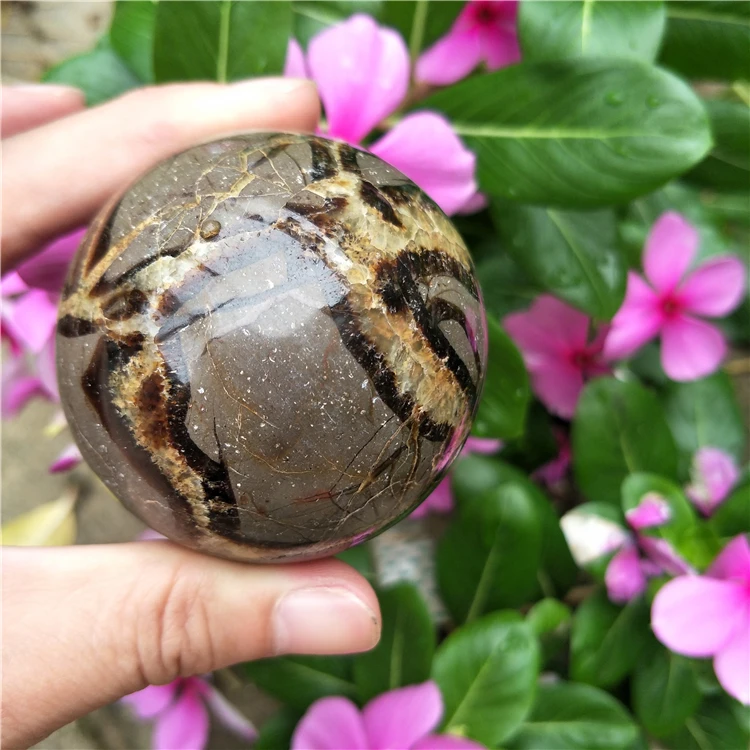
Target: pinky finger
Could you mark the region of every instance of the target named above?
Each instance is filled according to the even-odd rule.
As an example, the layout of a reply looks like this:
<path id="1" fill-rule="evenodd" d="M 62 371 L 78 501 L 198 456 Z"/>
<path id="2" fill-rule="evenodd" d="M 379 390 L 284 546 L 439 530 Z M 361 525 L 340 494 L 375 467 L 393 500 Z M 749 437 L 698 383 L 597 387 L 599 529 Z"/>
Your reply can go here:
<path id="1" fill-rule="evenodd" d="M 85 105 L 83 92 L 73 87 L 41 84 L 2 86 L 2 105 L 0 121 L 0 127 L 3 138 L 19 133 L 55 120 L 83 109 Z"/>

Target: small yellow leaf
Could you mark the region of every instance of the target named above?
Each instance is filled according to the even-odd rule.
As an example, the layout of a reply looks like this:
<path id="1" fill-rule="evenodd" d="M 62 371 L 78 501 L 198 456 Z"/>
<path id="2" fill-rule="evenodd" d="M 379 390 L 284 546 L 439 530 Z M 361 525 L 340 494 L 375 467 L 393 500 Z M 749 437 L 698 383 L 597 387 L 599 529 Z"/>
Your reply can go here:
<path id="1" fill-rule="evenodd" d="M 56 500 L 44 504 L 11 520 L 2 526 L 2 544 L 8 546 L 53 546 L 74 544 L 76 536 L 77 528 L 74 510 L 78 492 L 70 490 Z"/>

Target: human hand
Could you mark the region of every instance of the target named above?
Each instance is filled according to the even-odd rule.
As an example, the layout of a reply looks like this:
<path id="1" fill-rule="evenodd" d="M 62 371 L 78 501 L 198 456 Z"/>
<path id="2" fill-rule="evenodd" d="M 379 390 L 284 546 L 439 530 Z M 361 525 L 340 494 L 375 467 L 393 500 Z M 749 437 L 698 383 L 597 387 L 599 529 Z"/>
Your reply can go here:
<path id="1" fill-rule="evenodd" d="M 334 559 L 279 566 L 255 566 L 211 558 L 166 541 L 59 548 L 4 548 L 2 576 L 4 616 L 3 659 L 2 747 L 27 747 L 60 726 L 96 708 L 142 688 L 244 661 L 284 653 L 325 654 L 364 651 L 377 643 L 380 627 L 377 599 L 367 582 L 354 570 Z M 89 220 L 106 199 L 157 162 L 197 143 L 250 129 L 313 130 L 319 118 L 318 101 L 313 84 L 287 78 L 231 84 L 186 84 L 141 89 L 102 106 L 84 111 L 80 92 L 41 87 L 3 90 L 3 267 L 5 272 L 53 237 Z"/>

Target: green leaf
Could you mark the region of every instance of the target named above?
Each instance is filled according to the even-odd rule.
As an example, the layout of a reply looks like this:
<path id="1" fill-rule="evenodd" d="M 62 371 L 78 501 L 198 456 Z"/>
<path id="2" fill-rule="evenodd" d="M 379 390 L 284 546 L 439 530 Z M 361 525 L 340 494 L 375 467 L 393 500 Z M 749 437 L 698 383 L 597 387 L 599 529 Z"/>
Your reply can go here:
<path id="1" fill-rule="evenodd" d="M 498 252 L 494 256 L 481 260 L 477 266 L 477 273 L 483 293 L 487 311 L 500 320 L 506 315 L 517 310 L 529 307 L 535 299 L 542 291 L 538 284 L 534 283 L 528 276 L 508 254 Z"/>
<path id="2" fill-rule="evenodd" d="M 583 57 L 633 58 L 653 61 L 657 55 L 665 23 L 665 11 L 663 2 L 640 2 L 608 0 L 585 0 L 570 2 L 537 0 L 520 3 L 518 27 L 524 61 L 538 61 L 571 59 Z"/>
<path id="3" fill-rule="evenodd" d="M 481 189 L 488 194 L 523 202 L 575 208 L 589 208 L 620 202 L 651 191 L 698 163 L 712 146 L 708 119 L 699 99 L 684 82 L 666 72 L 640 61 L 587 59 L 556 62 L 523 63 L 469 79 L 441 91 L 421 102 L 419 108 L 442 111 L 478 158 L 477 178 Z"/>
<path id="4" fill-rule="evenodd" d="M 285 750 L 290 747 L 293 734 L 301 716 L 299 712 L 285 707 L 263 724 L 257 738 L 252 746 L 254 750 Z"/>
<path id="5" fill-rule="evenodd" d="M 337 558 L 354 568 L 370 582 L 375 581 L 375 573 L 372 558 L 370 544 L 363 543 L 352 547 L 336 555 Z"/>
<path id="6" fill-rule="evenodd" d="M 387 0 L 383 4 L 381 18 L 382 24 L 395 28 L 401 32 L 409 47 L 413 61 L 422 50 L 431 45 L 449 31 L 465 3 L 459 0 Z"/>
<path id="7" fill-rule="evenodd" d="M 238 2 L 234 0 L 219 0 L 197 1 L 175 0 L 157 5 L 154 47 L 154 71 L 157 82 L 196 80 L 233 81 L 253 76 L 280 73 L 283 67 L 292 26 L 291 4 L 285 1 L 257 0 L 253 2 Z"/>
<path id="8" fill-rule="evenodd" d="M 710 521 L 710 525 L 719 536 L 723 538 L 733 537 L 739 534 L 750 533 L 750 473 L 746 473 L 726 499 L 713 514 Z"/>
<path id="9" fill-rule="evenodd" d="M 294 17 L 294 35 L 305 48 L 313 36 L 332 25 L 342 22 L 355 13 L 366 13 L 378 19 L 383 4 L 381 0 L 293 0 L 292 5 Z"/>
<path id="10" fill-rule="evenodd" d="M 534 494 L 539 491 L 519 472 L 494 460 L 495 480 L 492 487 L 466 497 L 459 486 L 455 487 L 460 511 L 439 543 L 437 555 L 437 576 L 442 596 L 450 612 L 458 622 L 473 620 L 485 612 L 509 606 L 518 606 L 534 597 L 538 590 L 537 572 L 541 562 L 542 524 Z"/>
<path id="11" fill-rule="evenodd" d="M 610 378 L 599 378 L 588 383 L 584 389 L 578 404 L 573 424 L 572 438 L 574 471 L 582 492 L 591 500 L 620 504 L 620 485 L 628 474 L 640 471 L 656 473 L 672 479 L 677 478 L 677 450 L 662 408 L 654 394 L 636 382 L 625 382 Z"/>
<path id="12" fill-rule="evenodd" d="M 706 80 L 733 80 L 747 78 L 750 70 L 750 13 L 746 2 L 723 2 L 718 0 L 678 2 L 671 0 L 667 4 L 668 21 L 659 58 L 663 64 L 688 77 Z"/>
<path id="13" fill-rule="evenodd" d="M 710 446 L 723 449 L 739 461 L 743 454 L 746 441 L 746 432 L 737 398 L 730 377 L 725 373 L 720 371 L 706 378 L 689 382 L 669 384 L 663 392 L 662 399 L 666 417 L 681 453 L 681 475 L 686 478 L 693 454 L 701 447 Z"/>
<path id="14" fill-rule="evenodd" d="M 520 726 L 532 705 L 539 669 L 539 646 L 529 628 L 516 612 L 498 612 L 486 616 L 453 632 L 438 648 L 433 665 L 433 677 L 440 687 L 445 705 L 443 726 L 445 731 L 471 738 L 489 747 L 494 747 L 507 738 Z"/>
<path id="15" fill-rule="evenodd" d="M 682 728 L 674 734 L 662 740 L 662 744 L 671 750 L 739 750 L 747 747 L 750 742 L 750 718 L 747 707 L 742 706 L 725 695 L 705 699 L 695 714 L 687 720 Z"/>
<path id="16" fill-rule="evenodd" d="M 411 583 L 401 583 L 379 594 L 383 625 L 381 637 L 377 646 L 369 652 L 358 655 L 354 660 L 354 677 L 360 700 L 363 704 L 379 694 L 406 685 L 418 683 L 429 679 L 431 666 L 436 644 L 435 628 L 428 609 L 417 588 Z"/>
<path id="17" fill-rule="evenodd" d="M 691 660 L 673 653 L 653 640 L 651 648 L 645 650 L 635 669 L 631 683 L 632 704 L 637 717 L 651 735 L 661 737 L 675 732 L 683 727 L 686 721 L 697 709 L 701 701 L 701 694 L 698 684 L 697 675 Z"/>
<path id="18" fill-rule="evenodd" d="M 685 177 L 691 181 L 720 190 L 746 191 L 750 181 L 750 107 L 745 103 L 715 100 L 709 100 L 704 103 L 709 115 L 715 146 L 705 159 Z"/>
<path id="19" fill-rule="evenodd" d="M 489 339 L 487 370 L 483 393 L 472 430 L 476 436 L 508 439 L 519 436 L 523 433 L 527 410 L 531 397 L 529 378 L 521 355 L 514 343 L 492 316 L 488 314 L 487 319 Z"/>
<path id="20" fill-rule="evenodd" d="M 600 320 L 610 320 L 617 311 L 624 298 L 626 282 L 626 265 L 618 247 L 614 212 L 610 210 L 591 212 L 570 212 L 517 204 L 497 200 L 492 203 L 493 220 L 508 252 L 534 282 L 538 283 L 543 289 Z"/>
<path id="21" fill-rule="evenodd" d="M 115 51 L 138 78 L 144 82 L 154 81 L 153 66 L 153 55 L 155 20 L 157 3 L 152 0 L 117 0 L 109 32 L 112 47 Z"/>
<path id="22" fill-rule="evenodd" d="M 570 608 L 559 600 L 552 598 L 547 598 L 539 601 L 530 609 L 526 616 L 526 621 L 539 640 L 542 652 L 543 663 L 546 664 L 561 652 L 567 644 L 572 616 Z"/>
<path id="23" fill-rule="evenodd" d="M 41 79 L 45 82 L 73 86 L 84 91 L 87 106 L 93 106 L 118 96 L 131 89 L 141 85 L 141 81 L 136 77 L 111 48 L 105 39 L 98 47 L 87 53 L 68 59 L 48 70 Z"/>
<path id="24" fill-rule="evenodd" d="M 315 701 L 325 696 L 336 695 L 356 699 L 357 691 L 351 676 L 351 658 L 331 656 L 287 656 L 244 663 L 243 668 L 248 678 L 268 694 L 295 709 L 304 711 Z"/>
<path id="25" fill-rule="evenodd" d="M 638 731 L 633 719 L 619 701 L 603 691 L 588 685 L 561 682 L 540 685 L 531 714 L 508 745 L 513 750 L 628 750 L 637 737 Z"/>
<path id="26" fill-rule="evenodd" d="M 624 607 L 620 607 L 610 602 L 603 590 L 583 602 L 575 613 L 572 626 L 570 675 L 573 680 L 605 688 L 617 685 L 631 672 L 650 636 L 648 606 L 643 598 L 635 599 Z"/>

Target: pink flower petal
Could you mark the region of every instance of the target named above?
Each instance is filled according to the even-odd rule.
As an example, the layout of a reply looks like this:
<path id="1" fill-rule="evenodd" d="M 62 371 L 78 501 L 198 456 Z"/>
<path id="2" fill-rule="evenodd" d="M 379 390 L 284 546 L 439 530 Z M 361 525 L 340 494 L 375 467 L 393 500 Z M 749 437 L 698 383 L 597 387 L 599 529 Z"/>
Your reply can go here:
<path id="1" fill-rule="evenodd" d="M 476 192 L 458 211 L 454 212 L 459 215 L 470 215 L 479 212 L 488 206 L 489 202 L 486 196 L 480 192 Z"/>
<path id="2" fill-rule="evenodd" d="M 404 687 L 382 694 L 368 703 L 363 710 L 363 719 L 371 750 L 391 750 L 396 748 L 408 750 L 414 743 L 423 738 L 439 724 L 443 710 L 443 703 L 440 691 L 436 683 L 431 680 L 421 684 Z"/>
<path id="3" fill-rule="evenodd" d="M 55 335 L 50 337 L 36 358 L 36 371 L 39 378 L 47 395 L 51 400 L 59 403 L 60 399 L 57 381 L 56 361 L 55 352 Z"/>
<path id="4" fill-rule="evenodd" d="M 604 341 L 604 358 L 612 360 L 628 357 L 658 334 L 662 324 L 662 315 L 660 311 L 658 297 L 642 278 L 633 272 L 629 272 L 625 299 L 620 309 L 613 318 L 610 329 Z"/>
<path id="5" fill-rule="evenodd" d="M 651 537 L 643 535 L 638 535 L 638 542 L 642 551 L 647 557 L 657 568 L 659 574 L 664 572 L 673 575 L 695 574 L 695 570 L 678 554 L 671 544 L 665 539 L 657 537 Z"/>
<path id="6" fill-rule="evenodd" d="M 705 657 L 714 655 L 724 648 L 738 626 L 747 602 L 747 591 L 741 586 L 734 583 L 696 576 L 682 576 L 669 582 L 657 592 L 652 608 L 652 628 L 658 639 L 671 650 L 684 655 L 694 657 Z"/>
<path id="7" fill-rule="evenodd" d="M 522 58 L 515 27 L 505 28 L 497 25 L 492 29 L 485 30 L 480 39 L 483 59 L 487 62 L 487 68 L 491 71 L 519 62 Z"/>
<path id="8" fill-rule="evenodd" d="M 643 593 L 646 587 L 646 578 L 640 564 L 638 550 L 632 545 L 626 545 L 616 553 L 608 565 L 605 574 L 605 583 L 610 600 L 616 603 L 624 604 Z"/>
<path id="9" fill-rule="evenodd" d="M 420 740 L 415 744 L 411 746 L 411 750 L 484 750 L 484 746 L 465 738 L 447 734 L 441 735 L 430 735 Z"/>
<path id="10" fill-rule="evenodd" d="M 454 506 L 453 494 L 451 489 L 450 476 L 445 476 L 429 496 L 411 513 L 410 517 L 414 519 L 422 518 L 431 513 L 445 514 L 451 512 Z"/>
<path id="11" fill-rule="evenodd" d="M 712 257 L 689 274 L 677 292 L 679 299 L 689 312 L 710 317 L 725 316 L 738 306 L 742 300 L 746 288 L 748 270 L 739 258 L 735 256 Z"/>
<path id="12" fill-rule="evenodd" d="M 356 706 L 348 699 L 340 697 L 321 698 L 311 705 L 296 727 L 291 744 L 292 750 L 339 750 L 346 748 L 353 750 L 368 750 L 371 746 L 366 735 L 362 717 Z"/>
<path id="13" fill-rule="evenodd" d="M 462 451 L 462 455 L 475 454 L 491 455 L 497 453 L 502 447 L 503 443 L 500 439 L 485 438 L 469 437 L 466 442 Z"/>
<path id="14" fill-rule="evenodd" d="M 643 260 L 645 275 L 655 289 L 662 293 L 672 292 L 683 277 L 694 257 L 699 241 L 698 232 L 683 216 L 675 212 L 666 212 L 660 216 L 653 226 L 647 239 Z"/>
<path id="15" fill-rule="evenodd" d="M 23 263 L 18 268 L 18 275 L 31 287 L 55 293 L 61 292 L 70 263 L 88 228 L 84 227 L 73 231 L 58 238 L 46 246 L 42 251 Z"/>
<path id="16" fill-rule="evenodd" d="M 48 469 L 49 473 L 62 473 L 70 470 L 79 464 L 83 459 L 78 447 L 74 444 L 70 444 L 62 451 Z"/>
<path id="17" fill-rule="evenodd" d="M 714 659 L 714 669 L 719 682 L 727 693 L 745 705 L 750 705 L 750 600 L 747 601 L 744 612 L 740 617 L 738 626 L 729 642 L 717 653 Z"/>
<path id="18" fill-rule="evenodd" d="M 288 42 L 286 57 L 283 72 L 284 77 L 305 78 L 310 78 L 307 70 L 304 52 L 300 44 L 295 38 L 291 37 Z"/>
<path id="19" fill-rule="evenodd" d="M 3 363 L 2 380 L 2 396 L 0 402 L 0 415 L 4 419 L 12 418 L 17 415 L 34 396 L 44 395 L 45 390 L 39 378 L 28 375 L 22 358 L 18 357 L 14 359 L 9 358 Z"/>
<path id="20" fill-rule="evenodd" d="M 554 362 L 550 361 L 546 366 L 532 369 L 529 365 L 533 390 L 542 403 L 553 413 L 565 419 L 572 419 L 584 384 L 582 371 L 564 362 Z"/>
<path id="21" fill-rule="evenodd" d="M 639 530 L 662 525 L 670 520 L 671 514 L 670 507 L 666 500 L 662 496 L 655 492 L 650 492 L 643 496 L 638 506 L 629 510 L 625 513 L 626 519 L 631 527 L 635 530 Z"/>
<path id="22" fill-rule="evenodd" d="M 398 107 L 406 95 L 409 81 L 409 58 L 406 46 L 400 35 L 392 30 L 378 26 L 370 16 L 356 13 L 345 21 L 322 31 L 311 40 L 308 47 L 308 66 L 317 85 L 325 109 L 329 135 L 355 143 L 361 141 L 373 128 Z"/>
<path id="23" fill-rule="evenodd" d="M 151 719 L 164 711 L 170 704 L 175 697 L 179 680 L 165 685 L 149 686 L 135 693 L 126 696 L 122 698 L 122 702 L 129 706 L 136 714 L 141 719 Z"/>
<path id="24" fill-rule="evenodd" d="M 482 44 L 479 29 L 457 29 L 453 28 L 448 34 L 440 39 L 420 56 L 417 62 L 415 70 L 415 77 L 417 81 L 436 86 L 444 86 L 452 84 L 467 76 L 482 61 Z"/>
<path id="25" fill-rule="evenodd" d="M 171 707 L 159 716 L 155 727 L 153 743 L 154 750 L 203 750 L 207 743 L 209 731 L 209 719 L 207 710 L 197 690 L 188 684 L 184 686 L 182 693 Z"/>
<path id="26" fill-rule="evenodd" d="M 750 546 L 745 535 L 739 535 L 728 543 L 714 561 L 707 572 L 708 576 L 720 579 L 737 581 L 750 587 Z"/>
<path id="27" fill-rule="evenodd" d="M 719 368 L 727 352 L 727 346 L 723 334 L 716 326 L 686 315 L 681 315 L 666 322 L 663 327 L 662 334 L 661 360 L 663 369 L 669 378 L 676 381 L 691 381 L 711 374 Z"/>
<path id="28" fill-rule="evenodd" d="M 50 299 L 50 295 L 46 292 L 41 290 L 33 290 L 20 297 L 13 307 L 10 315 L 6 322 L 12 336 L 18 340 L 29 351 L 36 354 L 42 350 L 55 329 L 57 316 L 57 304 Z"/>
<path id="29" fill-rule="evenodd" d="M 691 484 L 686 487 L 686 494 L 696 507 L 706 516 L 710 516 L 715 510 L 726 498 L 739 477 L 739 470 L 732 456 L 724 451 L 714 447 L 707 446 L 698 450 L 694 456 L 691 477 Z"/>
<path id="30" fill-rule="evenodd" d="M 432 112 L 419 112 L 407 116 L 381 138 L 370 146 L 370 151 L 394 166 L 417 184 L 449 215 L 461 209 L 478 192 L 475 177 L 476 157 L 464 145 L 445 118 Z M 434 158 L 439 153 L 440 159 Z"/>
<path id="31" fill-rule="evenodd" d="M 205 695 L 205 700 L 212 711 L 221 724 L 238 736 L 249 741 L 253 741 L 257 736 L 257 732 L 253 724 L 231 703 L 212 685 L 207 685 L 208 689 Z"/>
<path id="32" fill-rule="evenodd" d="M 3 297 L 8 297 L 17 295 L 29 290 L 28 287 L 21 277 L 19 276 L 17 271 L 11 271 L 0 278 L 0 294 Z"/>

